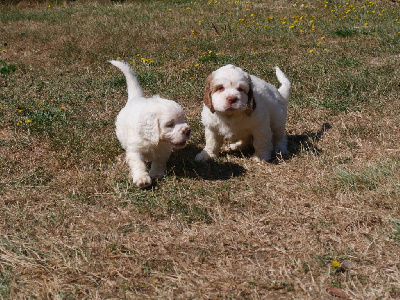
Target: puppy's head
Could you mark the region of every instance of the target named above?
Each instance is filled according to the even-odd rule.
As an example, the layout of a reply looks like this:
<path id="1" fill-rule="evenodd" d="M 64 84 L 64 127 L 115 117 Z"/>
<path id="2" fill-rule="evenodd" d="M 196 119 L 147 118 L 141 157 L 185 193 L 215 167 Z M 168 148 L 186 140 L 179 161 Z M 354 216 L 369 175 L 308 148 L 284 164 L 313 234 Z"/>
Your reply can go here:
<path id="1" fill-rule="evenodd" d="M 170 100 L 159 98 L 159 105 L 153 107 L 152 112 L 143 116 L 142 119 L 140 130 L 141 135 L 152 144 L 156 145 L 162 142 L 170 143 L 174 148 L 183 148 L 186 144 L 191 134 L 191 129 L 184 119 L 184 112 L 181 106 L 175 102 Z"/>
<path id="2" fill-rule="evenodd" d="M 250 76 L 240 68 L 232 65 L 227 65 L 220 68 L 208 76 L 203 100 L 205 105 L 209 108 L 211 112 L 230 113 L 244 111 L 249 115 L 254 111 L 256 105 L 254 100 L 252 84 Z"/>

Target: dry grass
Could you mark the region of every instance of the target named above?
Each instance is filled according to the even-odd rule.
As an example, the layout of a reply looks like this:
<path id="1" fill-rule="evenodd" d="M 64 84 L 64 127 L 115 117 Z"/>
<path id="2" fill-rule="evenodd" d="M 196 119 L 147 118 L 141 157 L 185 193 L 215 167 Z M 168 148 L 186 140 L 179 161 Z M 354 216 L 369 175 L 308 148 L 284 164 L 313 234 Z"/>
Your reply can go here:
<path id="1" fill-rule="evenodd" d="M 352 299 L 394 299 L 400 297 L 399 86 L 399 5 L 394 1 L 214 1 L 135 1 L 122 3 L 75 1 L 21 2 L 16 6 L 0 4 L 0 299 L 107 299 L 111 298 L 224 299 L 328 299 L 341 291 Z M 205 145 L 200 119 L 202 93 L 207 73 L 226 63 L 233 63 L 277 85 L 271 66 L 278 64 L 293 82 L 288 121 L 290 157 L 263 164 L 252 162 L 248 153 L 238 154 L 225 153 L 215 162 L 196 163 L 193 156 Z M 158 93 L 182 103 L 194 132 L 190 145 L 172 155 L 167 176 L 147 190 L 137 190 L 130 181 L 122 152 L 114 133 L 114 119 L 126 100 L 125 79 L 106 62 L 118 56 L 132 63 L 147 94 Z M 347 261 L 353 266 L 349 270 L 333 266 Z"/>

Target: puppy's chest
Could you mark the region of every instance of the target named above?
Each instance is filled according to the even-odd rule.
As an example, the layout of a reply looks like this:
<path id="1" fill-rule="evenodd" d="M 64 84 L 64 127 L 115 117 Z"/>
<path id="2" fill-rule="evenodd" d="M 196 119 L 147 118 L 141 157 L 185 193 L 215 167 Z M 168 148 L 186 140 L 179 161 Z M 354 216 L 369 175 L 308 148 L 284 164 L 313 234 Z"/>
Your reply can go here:
<path id="1" fill-rule="evenodd" d="M 237 119 L 232 117 L 233 118 L 230 118 L 220 119 L 218 123 L 217 124 L 217 128 L 216 128 L 221 136 L 223 136 L 228 139 L 239 139 L 250 134 L 251 134 L 251 127 L 248 119 L 244 118 Z"/>
<path id="2" fill-rule="evenodd" d="M 147 162 L 152 162 L 159 159 L 160 158 L 165 157 L 169 157 L 172 151 L 172 147 L 168 144 L 160 144 L 153 148 L 149 148 L 145 150 L 142 150 L 141 152 L 144 158 Z"/>

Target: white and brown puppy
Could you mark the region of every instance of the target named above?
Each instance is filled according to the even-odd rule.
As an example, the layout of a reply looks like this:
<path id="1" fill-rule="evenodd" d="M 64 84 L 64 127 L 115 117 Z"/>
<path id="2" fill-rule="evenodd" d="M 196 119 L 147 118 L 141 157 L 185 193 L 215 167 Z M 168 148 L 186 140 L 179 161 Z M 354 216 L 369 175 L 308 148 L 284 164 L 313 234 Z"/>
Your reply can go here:
<path id="1" fill-rule="evenodd" d="M 122 146 L 126 151 L 126 161 L 129 166 L 133 181 L 138 187 L 143 188 L 151 184 L 151 178 L 161 177 L 165 175 L 166 168 L 166 164 L 174 148 L 183 148 L 190 136 L 191 132 L 189 125 L 185 123 L 183 109 L 179 104 L 171 100 L 164 99 L 157 95 L 150 98 L 145 98 L 142 90 L 133 71 L 125 62 L 115 61 L 109 61 L 124 73 L 127 82 L 128 96 L 128 100 L 125 107 L 119 113 L 116 120 L 116 135 Z M 151 162 L 151 166 L 150 173 L 147 172 L 146 161 Z"/>
<path id="2" fill-rule="evenodd" d="M 279 89 L 257 77 L 248 74 L 240 68 L 233 65 L 226 65 L 208 75 L 204 97 L 204 105 L 202 113 L 202 122 L 205 127 L 206 146 L 196 157 L 196 161 L 203 161 L 217 157 L 225 138 L 233 142 L 227 147 L 232 150 L 241 150 L 252 143 L 255 149 L 254 160 L 270 160 L 272 151 L 283 155 L 287 154 L 287 138 L 285 134 L 287 106 L 291 88 L 291 83 L 279 68 L 275 67 L 277 77 L 281 85 Z"/>

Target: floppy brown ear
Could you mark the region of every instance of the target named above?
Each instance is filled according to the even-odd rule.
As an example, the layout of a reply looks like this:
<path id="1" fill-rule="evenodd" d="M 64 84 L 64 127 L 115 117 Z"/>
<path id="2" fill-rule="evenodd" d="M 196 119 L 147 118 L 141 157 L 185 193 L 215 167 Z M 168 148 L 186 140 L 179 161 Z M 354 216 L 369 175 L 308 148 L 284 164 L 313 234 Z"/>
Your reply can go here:
<path id="1" fill-rule="evenodd" d="M 211 88 L 212 82 L 212 74 L 211 74 L 207 77 L 206 84 L 206 85 L 203 99 L 204 103 L 210 110 L 213 114 L 215 111 L 212 102 L 212 86 Z"/>
<path id="2" fill-rule="evenodd" d="M 254 98 L 253 87 L 253 85 L 250 76 L 248 76 L 249 90 L 247 96 L 248 94 L 248 100 L 247 107 L 248 107 L 246 111 L 247 115 L 251 115 L 255 109 L 256 107 L 256 103 Z"/>

